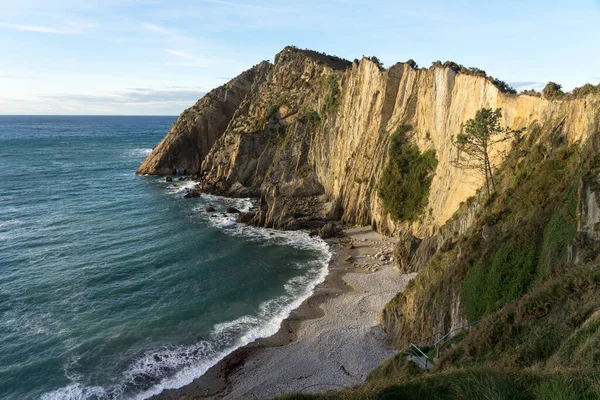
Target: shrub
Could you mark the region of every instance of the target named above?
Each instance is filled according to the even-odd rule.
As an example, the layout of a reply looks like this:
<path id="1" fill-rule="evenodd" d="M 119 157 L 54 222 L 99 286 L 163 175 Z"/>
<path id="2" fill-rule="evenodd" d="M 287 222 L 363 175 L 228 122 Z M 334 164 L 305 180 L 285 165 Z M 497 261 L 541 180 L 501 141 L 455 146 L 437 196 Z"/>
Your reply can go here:
<path id="1" fill-rule="evenodd" d="M 502 92 L 504 93 L 517 94 L 517 91 L 504 81 L 491 77 L 489 77 L 490 82 Z"/>
<path id="2" fill-rule="evenodd" d="M 413 69 L 414 69 L 418 68 L 418 64 L 412 59 L 410 59 L 405 63 L 407 64 Z"/>
<path id="3" fill-rule="evenodd" d="M 393 219 L 410 221 L 415 219 L 422 214 L 428 202 L 429 190 L 437 164 L 437 160 L 435 156 L 435 151 L 431 150 L 421 153 L 417 145 L 409 143 L 406 133 L 412 128 L 404 124 L 392 135 L 388 162 L 380 179 L 378 193 L 383 202 L 385 210 L 390 213 Z"/>
<path id="4" fill-rule="evenodd" d="M 527 90 L 523 90 L 521 93 L 521 94 L 530 96 L 535 97 L 541 97 L 541 93 L 540 93 L 533 89 L 529 89 Z"/>
<path id="5" fill-rule="evenodd" d="M 325 84 L 325 89 L 327 93 L 324 103 L 321 109 L 321 115 L 324 115 L 333 111 L 336 107 L 340 92 L 338 80 L 336 75 L 332 74 L 327 77 Z"/>
<path id="6" fill-rule="evenodd" d="M 504 243 L 489 258 L 489 260 L 483 259 L 474 264 L 470 269 L 462 287 L 462 296 L 467 317 L 470 321 L 474 321 L 497 310 L 501 306 L 509 302 L 516 300 L 522 296 L 535 276 L 536 257 L 534 248 L 530 247 L 515 248 L 510 244 Z"/>
<path id="7" fill-rule="evenodd" d="M 562 87 L 561 85 L 554 82 L 549 82 L 544 88 L 542 92 L 542 95 L 544 98 L 549 100 L 554 99 L 561 97 L 565 93 L 562 91 Z"/>
<path id="8" fill-rule="evenodd" d="M 383 68 L 383 64 L 379 59 L 379 58 L 375 56 L 370 56 L 372 57 L 368 57 L 368 59 L 377 65 L 380 69 Z"/>

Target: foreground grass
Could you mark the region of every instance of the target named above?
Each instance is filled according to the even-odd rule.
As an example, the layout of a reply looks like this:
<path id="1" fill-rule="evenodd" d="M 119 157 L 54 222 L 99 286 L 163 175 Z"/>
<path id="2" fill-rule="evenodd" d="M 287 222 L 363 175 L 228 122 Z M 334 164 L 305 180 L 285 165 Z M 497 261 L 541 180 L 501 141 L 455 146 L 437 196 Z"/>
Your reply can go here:
<path id="1" fill-rule="evenodd" d="M 599 371 L 591 372 L 544 373 L 527 372 L 515 373 L 500 372 L 488 369 L 465 369 L 438 373 L 424 373 L 417 376 L 396 376 L 368 381 L 364 384 L 352 388 L 315 395 L 303 394 L 295 394 L 278 397 L 287 400 L 316 399 L 406 399 L 435 400 L 456 399 L 463 400 L 482 399 L 499 400 L 504 399 L 567 400 L 576 399 L 589 400 L 600 399 L 600 375 Z"/>

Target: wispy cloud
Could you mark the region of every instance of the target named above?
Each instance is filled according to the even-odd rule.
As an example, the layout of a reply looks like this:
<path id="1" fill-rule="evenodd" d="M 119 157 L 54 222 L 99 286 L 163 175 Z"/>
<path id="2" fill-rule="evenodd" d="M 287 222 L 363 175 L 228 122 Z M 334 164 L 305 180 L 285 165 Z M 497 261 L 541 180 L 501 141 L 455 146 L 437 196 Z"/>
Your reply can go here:
<path id="1" fill-rule="evenodd" d="M 170 30 L 164 27 L 151 23 L 147 22 L 143 22 L 142 25 L 143 29 L 144 29 L 151 32 L 164 35 L 170 35 L 174 33 Z"/>
<path id="2" fill-rule="evenodd" d="M 547 82 L 531 81 L 513 81 L 509 82 L 506 82 L 516 90 L 533 89 L 541 89 L 545 86 Z"/>
<path id="3" fill-rule="evenodd" d="M 34 94 L 27 94 L 27 97 L 0 98 L 0 113 L 54 113 L 67 112 L 77 114 L 169 114 L 177 115 L 184 109 L 192 105 L 205 94 L 205 91 L 198 87 L 186 88 L 175 86 L 160 88 L 130 88 L 123 90 L 90 93 Z"/>
<path id="4" fill-rule="evenodd" d="M 182 58 L 189 59 L 193 59 L 194 57 L 189 53 L 184 51 L 171 49 L 166 49 L 167 52 L 171 54 Z"/>
<path id="5" fill-rule="evenodd" d="M 99 92 L 91 94 L 69 94 L 47 95 L 41 96 L 50 100 L 67 101 L 72 101 L 94 103 L 131 104 L 141 104 L 157 102 L 164 103 L 190 104 L 196 101 L 206 93 L 198 88 L 192 88 L 170 87 L 161 89 L 147 88 L 129 88 L 122 91 Z"/>
<path id="6" fill-rule="evenodd" d="M 74 20 L 64 18 L 62 24 L 54 26 L 50 25 L 21 24 L 15 23 L 0 22 L 0 27 L 25 32 L 43 33 L 65 35 L 73 35 L 84 34 L 90 31 L 95 26 L 88 22 Z"/>
<path id="7" fill-rule="evenodd" d="M 167 62 L 167 65 L 177 66 L 192 67 L 203 67 L 210 64 L 215 62 L 215 59 L 207 57 L 200 56 L 195 54 L 191 52 L 181 50 L 171 49 L 166 49 L 166 52 L 176 57 L 176 60 Z"/>
<path id="8" fill-rule="evenodd" d="M 237 8 L 241 8 L 248 9 L 265 11 L 276 12 L 282 12 L 285 10 L 269 7 L 252 4 L 241 3 L 222 0 L 204 0 L 204 2 L 209 3 L 224 5 Z"/>
<path id="9" fill-rule="evenodd" d="M 40 79 L 39 77 L 33 76 L 25 76 L 7 75 L 0 75 L 0 79 L 16 79 L 31 80 Z"/>

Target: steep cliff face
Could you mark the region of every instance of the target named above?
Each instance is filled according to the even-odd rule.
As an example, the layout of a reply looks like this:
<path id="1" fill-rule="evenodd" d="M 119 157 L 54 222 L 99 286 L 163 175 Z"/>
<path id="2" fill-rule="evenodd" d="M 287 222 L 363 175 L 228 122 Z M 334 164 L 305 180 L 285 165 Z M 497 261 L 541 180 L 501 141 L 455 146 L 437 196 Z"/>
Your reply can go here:
<path id="1" fill-rule="evenodd" d="M 223 134 L 234 114 L 253 87 L 260 85 L 270 67 L 270 63 L 264 62 L 243 73 L 226 84 L 211 91 L 202 98 L 193 106 L 185 110 L 172 126 L 163 140 L 157 145 L 138 169 L 137 174 L 162 175 L 168 175 L 177 169 L 181 174 L 185 171 L 195 174 L 199 172 L 201 163 L 210 150 L 217 139 Z"/>
<path id="2" fill-rule="evenodd" d="M 427 266 L 414 287 L 386 308 L 383 319 L 391 344 L 397 346 L 457 327 L 467 320 L 460 287 L 473 260 L 464 260 L 460 238 L 468 231 L 488 243 L 494 242 L 494 227 L 476 224 L 476 212 L 480 199 L 458 208 L 482 186 L 484 177 L 470 174 L 453 166 L 458 155 L 451 138 L 462 131 L 464 123 L 483 107 L 502 108 L 502 124 L 514 129 L 535 127 L 561 137 L 568 144 L 581 143 L 600 130 L 600 96 L 592 94 L 577 99 L 549 101 L 538 97 L 503 93 L 485 77 L 463 74 L 443 65 L 420 70 L 402 62 L 384 70 L 368 58 L 353 63 L 310 51 L 287 47 L 276 56 L 273 64 L 262 63 L 209 94 L 181 115 L 165 138 L 149 156 L 137 173 L 170 174 L 175 168 L 199 174 L 199 191 L 235 196 L 255 196 L 260 198 L 258 210 L 246 220 L 256 225 L 287 229 L 314 228 L 331 219 L 372 226 L 381 232 L 397 236 L 401 240 L 397 253 L 402 269 L 415 272 Z M 411 222 L 395 222 L 384 209 L 377 187 L 386 164 L 393 131 L 409 124 L 408 139 L 423 151 L 435 150 L 437 165 L 423 216 Z M 597 223 L 597 203 L 594 182 L 588 179 L 581 183 L 581 213 L 588 216 L 579 230 L 588 233 Z M 494 164 L 499 167 L 512 144 L 507 140 L 491 150 Z M 456 261 L 460 263 L 460 273 L 446 267 Z"/>
<path id="3" fill-rule="evenodd" d="M 184 113 L 161 144 L 142 166 L 139 173 L 170 173 L 175 167 L 196 172 L 201 159 L 205 188 L 218 187 L 218 192 L 229 195 L 261 195 L 262 199 L 255 223 L 282 228 L 308 226 L 305 222 L 338 217 L 350 223 L 370 224 L 383 232 L 399 235 L 408 231 L 419 237 L 430 236 L 453 215 L 460 203 L 475 193 L 482 183 L 482 177 L 466 174 L 452 165 L 458 154 L 450 139 L 462 130 L 462 125 L 482 107 L 498 107 L 503 109 L 503 123 L 515 129 L 529 126 L 533 122 L 554 126 L 565 134 L 570 142 L 577 141 L 599 130 L 598 111 L 600 99 L 594 96 L 568 101 L 549 101 L 530 96 L 504 94 L 483 77 L 460 74 L 449 68 L 414 69 L 407 64 L 397 64 L 385 70 L 366 58 L 352 64 L 312 52 L 286 48 L 276 56 L 274 65 L 261 65 L 260 70 L 267 72 L 251 94 L 248 90 L 250 80 L 228 105 L 226 116 L 215 109 L 215 101 L 200 100 L 210 104 L 211 113 L 201 110 L 190 118 Z M 395 223 L 383 209 L 376 188 L 386 161 L 391 133 L 404 124 L 412 125 L 411 138 L 422 150 L 435 149 L 438 163 L 424 217 L 411 224 Z M 199 128 L 199 121 L 206 121 L 205 126 L 214 127 L 209 135 Z M 234 116 L 231 108 L 240 102 Z M 208 153 L 206 146 L 216 138 Z M 226 125 L 227 129 L 221 134 L 221 128 Z M 218 88 L 220 94 L 228 89 Z"/>

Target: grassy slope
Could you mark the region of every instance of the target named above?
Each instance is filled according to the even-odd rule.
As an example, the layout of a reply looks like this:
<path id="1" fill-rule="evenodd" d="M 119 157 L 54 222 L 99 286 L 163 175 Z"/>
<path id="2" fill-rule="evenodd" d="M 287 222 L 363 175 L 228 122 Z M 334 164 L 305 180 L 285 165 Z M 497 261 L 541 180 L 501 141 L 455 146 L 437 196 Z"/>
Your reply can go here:
<path id="1" fill-rule="evenodd" d="M 499 191 L 480 208 L 475 226 L 457 243 L 438 252 L 407 290 L 414 291 L 423 307 L 448 304 L 451 293 L 460 293 L 465 313 L 470 321 L 483 318 L 481 323 L 456 337 L 443 352 L 434 372 L 421 373 L 400 353 L 372 372 L 365 384 L 349 389 L 316 396 L 294 395 L 283 398 L 344 398 L 471 399 L 476 398 L 499 399 L 600 399 L 600 268 L 594 259 L 597 252 L 578 237 L 576 214 L 578 185 L 581 179 L 590 180 L 600 172 L 600 158 L 590 150 L 590 145 L 567 145 L 559 133 L 533 125 L 528 135 L 513 147 L 497 176 Z M 586 258 L 576 264 L 568 257 L 573 248 Z M 399 307 L 404 294 L 400 294 L 387 307 Z"/>

